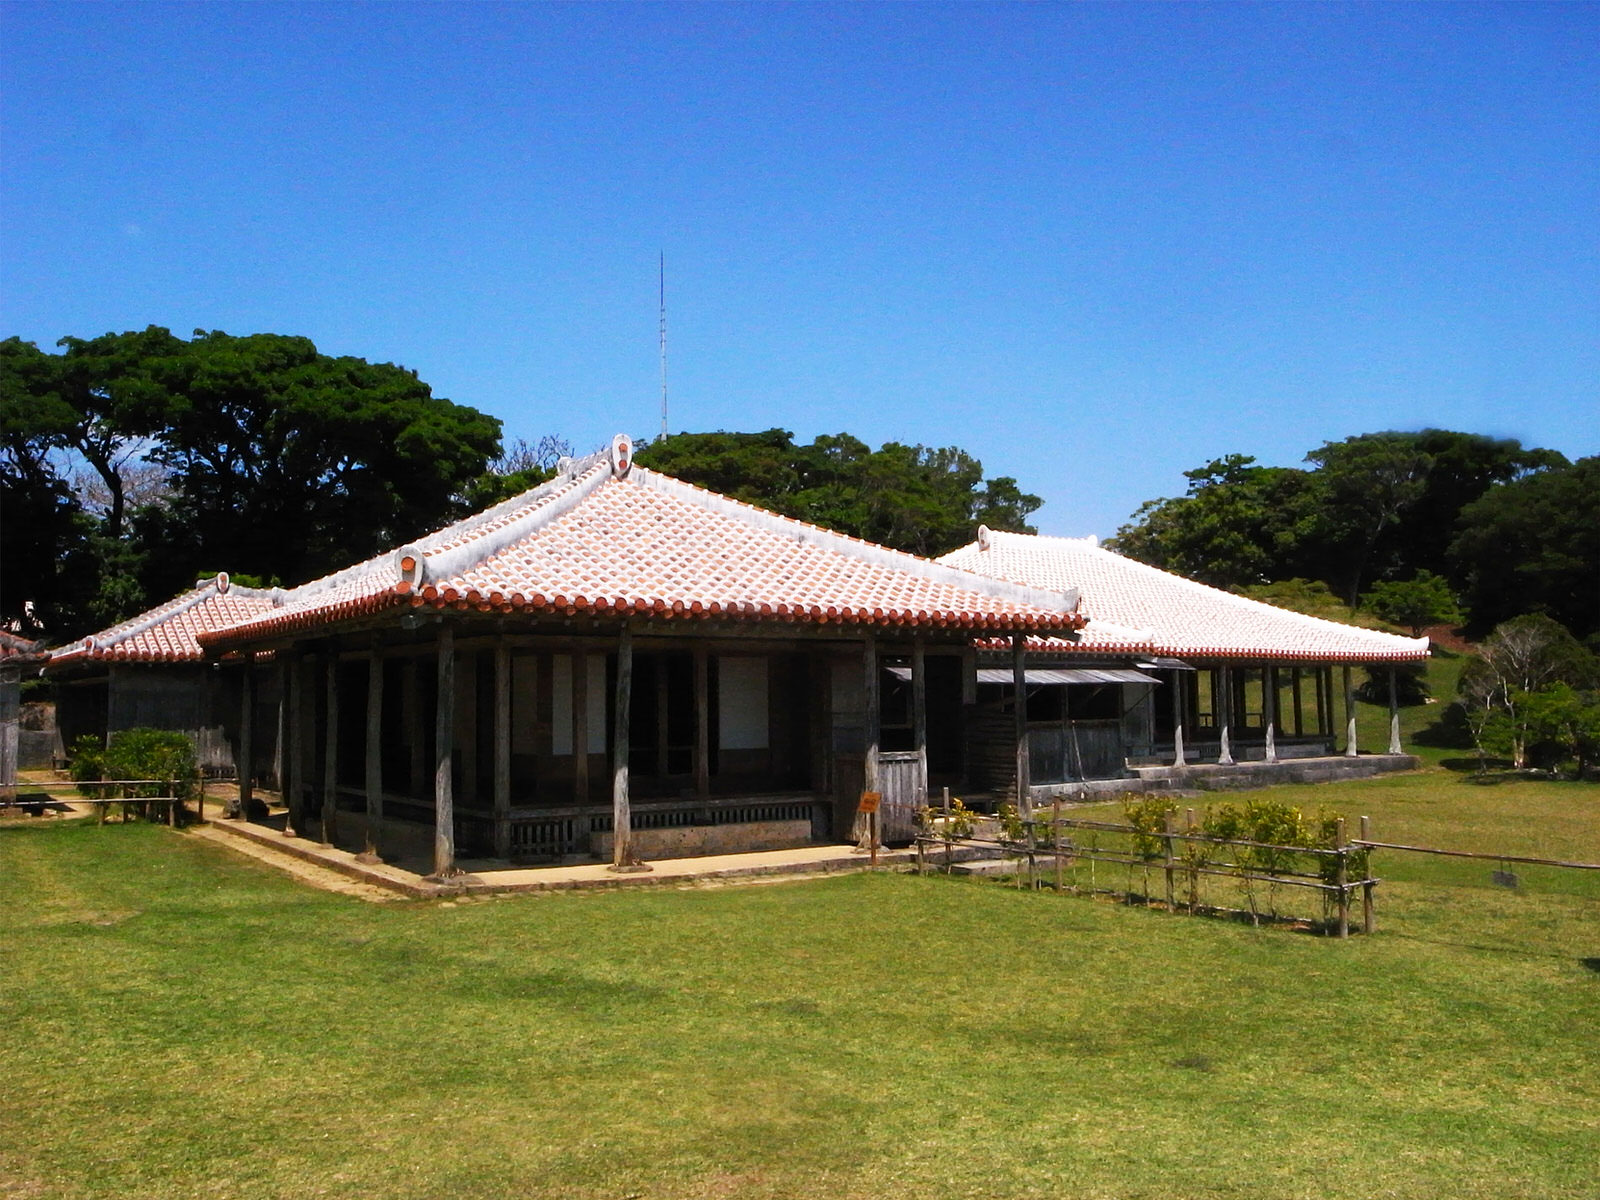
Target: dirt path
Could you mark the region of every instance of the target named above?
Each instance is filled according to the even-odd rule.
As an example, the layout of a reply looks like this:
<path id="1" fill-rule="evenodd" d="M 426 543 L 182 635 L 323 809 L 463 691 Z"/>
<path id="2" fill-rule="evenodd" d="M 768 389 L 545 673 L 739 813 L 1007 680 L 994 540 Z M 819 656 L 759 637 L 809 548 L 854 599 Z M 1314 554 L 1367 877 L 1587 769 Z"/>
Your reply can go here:
<path id="1" fill-rule="evenodd" d="M 199 838 L 262 862 L 286 873 L 307 885 L 377 903 L 404 901 L 406 897 L 388 889 L 360 882 L 338 872 L 289 855 L 276 853 L 243 839 L 216 832 L 208 826 L 192 826 L 185 830 L 186 835 Z"/>

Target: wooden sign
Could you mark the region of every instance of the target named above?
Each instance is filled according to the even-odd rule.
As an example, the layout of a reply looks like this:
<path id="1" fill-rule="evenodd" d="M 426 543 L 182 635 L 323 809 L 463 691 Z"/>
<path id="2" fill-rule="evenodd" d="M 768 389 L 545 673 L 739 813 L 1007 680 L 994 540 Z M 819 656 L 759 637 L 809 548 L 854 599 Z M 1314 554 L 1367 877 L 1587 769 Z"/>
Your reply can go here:
<path id="1" fill-rule="evenodd" d="M 881 802 L 881 792 L 863 792 L 861 794 L 857 812 L 867 814 L 877 813 Z"/>

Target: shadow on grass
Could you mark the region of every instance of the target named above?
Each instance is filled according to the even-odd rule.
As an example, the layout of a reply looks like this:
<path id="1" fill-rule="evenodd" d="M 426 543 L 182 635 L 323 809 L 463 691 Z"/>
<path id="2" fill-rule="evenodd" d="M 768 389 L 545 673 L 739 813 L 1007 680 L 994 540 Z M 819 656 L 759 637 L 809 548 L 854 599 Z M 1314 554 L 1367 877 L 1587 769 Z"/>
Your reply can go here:
<path id="1" fill-rule="evenodd" d="M 1587 957 L 1579 960 L 1580 964 L 1589 970 L 1596 973 L 1600 973 L 1600 957 Z"/>

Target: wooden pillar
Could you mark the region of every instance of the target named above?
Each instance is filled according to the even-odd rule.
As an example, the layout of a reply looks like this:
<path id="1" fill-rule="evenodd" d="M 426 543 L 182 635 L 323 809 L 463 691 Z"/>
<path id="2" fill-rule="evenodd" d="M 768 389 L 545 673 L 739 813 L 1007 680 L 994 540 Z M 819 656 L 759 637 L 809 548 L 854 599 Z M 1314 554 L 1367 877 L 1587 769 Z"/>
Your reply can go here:
<path id="1" fill-rule="evenodd" d="M 1230 739 L 1234 705 L 1232 669 L 1225 666 L 1218 670 L 1214 676 L 1214 680 L 1219 682 L 1215 704 L 1218 713 L 1220 740 L 1218 763 L 1222 765 L 1233 765 L 1235 761 L 1231 749 Z"/>
<path id="2" fill-rule="evenodd" d="M 284 758 L 283 798 L 287 808 L 285 837 L 298 837 L 303 821 L 302 800 L 303 767 L 302 746 L 303 737 L 302 692 L 303 664 L 296 651 L 291 648 L 287 669 L 287 746 Z"/>
<path id="3" fill-rule="evenodd" d="M 1171 695 L 1174 738 L 1173 766 L 1180 768 L 1186 766 L 1184 742 L 1184 677 L 1181 670 L 1174 668 L 1171 672 Z"/>
<path id="4" fill-rule="evenodd" d="M 511 824 L 510 820 L 511 770 L 512 677 L 510 649 L 502 634 L 494 649 L 493 786 L 494 853 L 497 858 L 509 859 L 511 855 Z"/>
<path id="5" fill-rule="evenodd" d="M 381 854 L 383 810 L 382 729 L 384 674 L 384 659 L 375 647 L 369 655 L 365 731 L 364 787 L 366 806 L 366 825 L 364 858 L 375 862 Z"/>
<path id="6" fill-rule="evenodd" d="M 1291 667 L 1291 680 L 1294 734 L 1297 738 L 1303 736 L 1303 707 L 1301 687 L 1302 678 L 1300 666 Z"/>
<path id="7" fill-rule="evenodd" d="M 586 805 L 590 801 L 588 741 L 588 699 L 589 665 L 587 652 L 581 650 L 572 654 L 571 689 L 572 748 L 574 759 L 574 796 L 577 803 Z"/>
<path id="8" fill-rule="evenodd" d="M 337 841 L 337 784 L 339 728 L 338 695 L 337 677 L 338 673 L 338 658 L 336 653 L 330 651 L 325 660 L 325 692 L 324 747 L 321 815 L 321 841 L 331 845 Z"/>
<path id="9" fill-rule="evenodd" d="M 475 651 L 469 651 L 457 656 L 456 668 L 457 704 L 456 713 L 458 732 L 455 749 L 459 764 L 459 787 L 460 797 L 468 809 L 477 807 L 479 770 L 478 753 L 479 738 L 478 732 L 485 715 L 479 709 L 478 675 L 480 655 Z"/>
<path id="10" fill-rule="evenodd" d="M 916 799 L 916 806 L 919 811 L 926 803 L 928 772 L 927 745 L 926 667 L 925 642 L 920 634 L 914 637 L 912 651 L 912 707 L 913 745 L 919 757 L 919 795 Z"/>
<path id="11" fill-rule="evenodd" d="M 1025 819 L 1031 818 L 1030 755 L 1028 728 L 1026 677 L 1026 636 L 1015 632 L 1011 637 L 1012 653 L 1015 752 L 1015 770 L 1017 809 L 1019 815 Z"/>
<path id="12" fill-rule="evenodd" d="M 285 765 L 287 738 L 287 706 L 288 672 L 284 656 L 280 653 L 276 658 L 275 668 L 278 696 L 275 727 L 275 741 L 273 753 L 272 778 L 274 787 L 279 791 L 281 800 L 284 791 Z"/>
<path id="13" fill-rule="evenodd" d="M 238 761 L 236 765 L 238 800 L 237 819 L 246 820 L 253 801 L 254 763 L 253 731 L 255 706 L 253 652 L 246 650 L 241 682 L 241 712 L 238 743 Z"/>
<path id="14" fill-rule="evenodd" d="M 1352 675 L 1352 668 L 1348 665 L 1344 665 L 1343 672 L 1344 705 L 1346 718 L 1346 738 L 1345 757 L 1355 757 L 1359 754 L 1357 735 L 1357 728 Z"/>
<path id="15" fill-rule="evenodd" d="M 1278 697 L 1278 675 L 1276 666 L 1263 666 L 1262 673 L 1263 701 L 1263 718 L 1265 729 L 1265 761 L 1270 762 L 1278 761 L 1276 742 L 1277 705 Z"/>
<path id="16" fill-rule="evenodd" d="M 618 646 L 612 750 L 613 777 L 612 783 L 613 821 L 613 870 L 633 865 L 638 861 L 631 844 L 631 810 L 629 790 L 629 771 L 631 692 L 633 668 L 631 630 L 625 624 L 620 633 Z"/>
<path id="17" fill-rule="evenodd" d="M 702 802 L 708 801 L 710 793 L 709 776 L 710 768 L 709 723 L 709 657 L 707 649 L 702 643 L 693 647 L 695 726 L 695 737 L 693 767 L 695 796 Z"/>
<path id="18" fill-rule="evenodd" d="M 862 790 L 881 793 L 881 779 L 879 761 L 879 746 L 881 735 L 881 718 L 876 635 L 870 631 L 865 634 L 863 644 L 864 711 L 863 720 L 864 747 Z M 853 833 L 859 849 L 871 849 L 872 827 L 866 815 L 858 813 Z"/>
<path id="19" fill-rule="evenodd" d="M 1400 735 L 1397 677 L 1396 669 L 1391 667 L 1388 673 L 1390 726 L 1388 753 L 1395 756 L 1403 753 Z"/>
<path id="20" fill-rule="evenodd" d="M 443 879 L 455 873 L 455 843 L 453 813 L 453 743 L 454 739 L 455 659 L 452 627 L 446 623 L 440 623 L 437 644 L 437 693 L 435 737 L 434 801 L 435 811 L 434 876 Z"/>

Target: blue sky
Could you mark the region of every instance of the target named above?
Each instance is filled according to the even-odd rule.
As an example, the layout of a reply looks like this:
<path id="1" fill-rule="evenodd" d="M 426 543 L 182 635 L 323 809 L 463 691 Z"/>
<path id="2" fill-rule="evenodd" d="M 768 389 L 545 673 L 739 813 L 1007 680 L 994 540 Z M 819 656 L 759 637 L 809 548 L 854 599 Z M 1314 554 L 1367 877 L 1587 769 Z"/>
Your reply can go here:
<path id="1" fill-rule="evenodd" d="M 7 4 L 0 6 L 0 332 L 39 342 L 149 325 L 308 335 L 326 352 L 404 363 L 443 395 L 502 417 L 508 437 L 561 434 L 586 451 L 620 429 L 646 436 L 658 429 L 657 253 L 666 253 L 672 429 L 766 429 L 961 446 L 1047 500 L 1035 521 L 1048 534 L 1112 533 L 1144 499 L 1183 491 L 1182 471 L 1232 451 L 1289 466 L 1322 442 L 1373 430 L 1431 425 L 1512 436 L 1577 457 L 1600 453 L 1600 5 L 943 5 Z"/>

